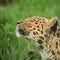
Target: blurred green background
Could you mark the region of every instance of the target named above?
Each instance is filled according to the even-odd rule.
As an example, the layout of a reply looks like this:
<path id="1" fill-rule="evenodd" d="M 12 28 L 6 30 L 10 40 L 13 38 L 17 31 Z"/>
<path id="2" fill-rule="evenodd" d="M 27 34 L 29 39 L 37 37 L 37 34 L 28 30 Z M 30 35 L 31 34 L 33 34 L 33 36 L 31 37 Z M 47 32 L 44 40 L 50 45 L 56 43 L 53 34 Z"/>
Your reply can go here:
<path id="1" fill-rule="evenodd" d="M 35 48 L 33 44 L 24 38 L 17 38 L 15 32 L 16 27 L 16 23 L 17 21 L 28 17 L 35 16 L 42 16 L 48 18 L 55 17 L 53 16 L 58 16 L 58 22 L 60 25 L 60 20 L 59 22 L 60 18 L 60 0 L 0 0 L 0 60 L 41 60 L 41 58 L 38 53 L 36 48 Z M 34 49 L 35 51 L 36 52 L 32 55 L 28 55 L 28 51 L 31 49 Z"/>

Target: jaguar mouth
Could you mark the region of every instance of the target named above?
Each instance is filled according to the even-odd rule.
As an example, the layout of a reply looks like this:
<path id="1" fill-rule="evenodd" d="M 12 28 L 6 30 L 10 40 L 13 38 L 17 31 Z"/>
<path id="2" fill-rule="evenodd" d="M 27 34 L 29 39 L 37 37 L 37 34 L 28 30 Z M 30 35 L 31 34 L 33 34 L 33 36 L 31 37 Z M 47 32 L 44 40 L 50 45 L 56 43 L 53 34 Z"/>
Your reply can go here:
<path id="1" fill-rule="evenodd" d="M 28 36 L 29 34 L 29 32 L 24 28 L 22 29 L 16 29 L 16 35 L 17 37 L 24 36 Z"/>
<path id="2" fill-rule="evenodd" d="M 19 29 L 19 33 L 22 35 L 28 35 L 29 33 L 24 27 L 23 29 Z"/>

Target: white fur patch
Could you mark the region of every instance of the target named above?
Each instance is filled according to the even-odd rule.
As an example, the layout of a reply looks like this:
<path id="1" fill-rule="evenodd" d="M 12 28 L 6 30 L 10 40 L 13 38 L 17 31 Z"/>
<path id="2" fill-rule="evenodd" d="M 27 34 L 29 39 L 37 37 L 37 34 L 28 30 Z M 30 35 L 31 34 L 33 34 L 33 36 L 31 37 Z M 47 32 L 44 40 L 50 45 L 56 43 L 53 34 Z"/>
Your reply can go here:
<path id="1" fill-rule="evenodd" d="M 19 37 L 21 36 L 19 32 L 17 26 L 16 28 L 16 36 Z"/>
<path id="2" fill-rule="evenodd" d="M 40 51 L 40 54 L 42 58 L 42 60 L 47 60 L 48 53 L 47 55 L 47 53 L 44 49 Z"/>

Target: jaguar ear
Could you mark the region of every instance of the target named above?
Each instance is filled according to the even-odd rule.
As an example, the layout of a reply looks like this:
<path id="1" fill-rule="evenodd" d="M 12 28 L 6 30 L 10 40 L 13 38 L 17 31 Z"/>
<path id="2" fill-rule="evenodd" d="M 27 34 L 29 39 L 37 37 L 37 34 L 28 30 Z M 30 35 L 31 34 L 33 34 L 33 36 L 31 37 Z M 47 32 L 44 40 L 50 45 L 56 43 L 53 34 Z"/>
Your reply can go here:
<path id="1" fill-rule="evenodd" d="M 56 32 L 58 23 L 58 17 L 55 17 L 49 20 L 50 29 L 52 32 Z"/>

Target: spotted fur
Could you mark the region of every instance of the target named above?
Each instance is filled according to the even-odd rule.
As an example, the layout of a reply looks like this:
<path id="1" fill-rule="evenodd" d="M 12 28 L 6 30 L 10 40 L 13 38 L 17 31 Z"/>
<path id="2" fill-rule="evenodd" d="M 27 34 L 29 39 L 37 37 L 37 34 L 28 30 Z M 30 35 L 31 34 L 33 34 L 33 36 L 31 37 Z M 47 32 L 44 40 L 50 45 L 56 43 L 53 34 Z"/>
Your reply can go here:
<path id="1" fill-rule="evenodd" d="M 35 16 L 33 17 L 32 17 L 18 21 L 17 24 L 16 30 L 16 34 L 18 37 L 22 36 L 32 41 L 32 43 L 33 41 L 35 45 L 39 51 L 41 55 L 42 59 L 43 60 L 60 60 L 60 26 L 58 26 L 58 21 L 57 17 L 55 17 L 51 19 L 44 18 L 44 17 Z"/>

